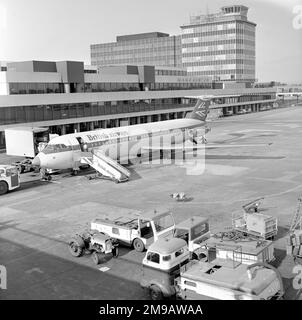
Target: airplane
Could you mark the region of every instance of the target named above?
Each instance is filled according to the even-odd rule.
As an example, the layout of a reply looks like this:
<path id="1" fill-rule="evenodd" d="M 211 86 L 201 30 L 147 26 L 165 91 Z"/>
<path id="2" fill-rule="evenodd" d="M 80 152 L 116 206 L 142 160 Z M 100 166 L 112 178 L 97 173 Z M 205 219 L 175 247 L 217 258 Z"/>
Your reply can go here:
<path id="1" fill-rule="evenodd" d="M 100 173 L 118 181 L 125 181 L 130 177 L 130 172 L 120 164 L 141 156 L 146 153 L 157 151 L 172 150 L 170 151 L 222 148 L 229 148 L 251 146 L 258 146 L 263 144 L 251 145 L 233 145 L 198 143 L 198 138 L 202 138 L 205 143 L 204 135 L 209 130 L 206 125 L 206 121 L 210 106 L 211 98 L 203 96 L 198 98 L 192 113 L 187 114 L 185 118 L 113 128 L 107 129 L 101 129 L 64 135 L 56 137 L 49 141 L 45 148 L 36 155 L 31 164 L 42 169 L 56 169 L 61 170 L 68 169 L 72 169 L 75 176 L 83 164 L 87 164 L 96 169 Z M 184 144 L 188 141 L 192 143 L 189 147 Z"/>

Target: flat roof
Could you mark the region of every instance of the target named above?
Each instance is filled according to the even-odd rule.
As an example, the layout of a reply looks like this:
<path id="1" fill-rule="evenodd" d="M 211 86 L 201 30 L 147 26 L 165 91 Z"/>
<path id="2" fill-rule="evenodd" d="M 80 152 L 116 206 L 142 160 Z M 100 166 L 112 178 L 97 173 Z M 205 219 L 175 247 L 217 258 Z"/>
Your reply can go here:
<path id="1" fill-rule="evenodd" d="M 152 244 L 151 245 L 148 250 L 156 252 L 162 255 L 167 255 L 172 253 L 182 248 L 187 245 L 186 241 L 182 239 L 178 238 L 164 238 L 158 240 Z"/>
<path id="2" fill-rule="evenodd" d="M 180 223 L 177 224 L 176 227 L 177 228 L 189 229 L 197 224 L 205 223 L 208 222 L 208 218 L 197 216 L 192 216 L 192 217 L 180 222 Z"/>
<path id="3" fill-rule="evenodd" d="M 108 223 L 117 222 L 121 222 L 125 224 L 126 224 L 133 221 L 133 220 L 142 219 L 151 220 L 162 215 L 168 214 L 172 214 L 171 211 L 162 209 L 163 210 L 160 209 L 156 210 L 151 210 L 143 211 L 129 210 L 128 212 L 124 212 L 122 215 L 118 214 L 114 214 L 114 216 L 112 213 L 108 214 L 98 214 L 96 218 L 91 221 L 97 223 L 104 222 Z"/>
<path id="4" fill-rule="evenodd" d="M 48 130 L 48 128 L 42 127 L 36 127 L 25 126 L 21 127 L 15 127 L 6 129 L 6 130 L 21 131 L 28 131 L 36 133 L 44 132 Z"/>
<path id="5" fill-rule="evenodd" d="M 215 261 L 212 263 L 207 263 L 198 261 L 200 262 L 192 264 L 192 266 L 182 273 L 182 277 L 201 282 L 203 282 L 233 290 L 240 291 L 253 294 L 259 294 L 276 278 L 275 273 L 271 270 L 266 268 L 262 268 L 258 269 L 252 281 L 249 280 L 247 272 L 247 265 L 242 264 L 235 268 L 221 267 L 216 268 Z M 214 272 L 209 272 L 212 268 Z"/>
<path id="6" fill-rule="evenodd" d="M 167 37 L 171 36 L 169 34 L 160 32 L 150 32 L 146 33 L 143 33 L 127 35 L 117 36 L 116 39 L 117 42 L 124 41 L 138 40 L 145 39 L 156 38 Z"/>

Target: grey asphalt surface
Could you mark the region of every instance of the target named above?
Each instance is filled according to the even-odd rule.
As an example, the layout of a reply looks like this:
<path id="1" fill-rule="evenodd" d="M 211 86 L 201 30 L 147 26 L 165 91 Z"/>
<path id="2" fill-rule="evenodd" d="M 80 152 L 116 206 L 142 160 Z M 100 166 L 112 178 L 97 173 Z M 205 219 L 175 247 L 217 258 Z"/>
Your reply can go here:
<path id="1" fill-rule="evenodd" d="M 100 214 L 113 212 L 122 215 L 133 209 L 137 210 L 169 208 L 174 212 L 176 223 L 193 215 L 209 216 L 212 232 L 224 230 L 231 225 L 232 214 L 240 212 L 243 204 L 259 197 L 265 197 L 261 206 L 266 213 L 278 217 L 279 232 L 275 242 L 276 265 L 282 274 L 286 290 L 286 299 L 301 299 L 301 293 L 292 287 L 294 260 L 285 253 L 285 236 L 293 213 L 297 204 L 297 199 L 302 193 L 302 107 L 293 107 L 225 118 L 211 124 L 212 130 L 207 137 L 209 142 L 248 144 L 268 144 L 265 146 L 206 150 L 204 171 L 200 160 L 198 168 L 186 165 L 164 164 L 149 164 L 143 161 L 128 167 L 133 175 L 128 183 L 118 184 L 98 179 L 88 180 L 86 176 L 92 171 L 84 171 L 78 176 L 72 176 L 67 172 L 54 176 L 53 182 L 41 182 L 37 174 L 31 173 L 22 174 L 22 188 L 0 197 L 0 264 L 6 266 L 8 275 L 7 290 L 0 290 L 0 299 L 148 299 L 147 294 L 140 288 L 141 264 L 144 254 L 136 252 L 128 248 L 120 247 L 120 256 L 116 259 L 107 258 L 99 267 L 94 265 L 89 256 L 74 258 L 68 252 L 67 241 L 75 232 L 83 230 L 89 222 Z M 168 195 L 175 192 L 185 192 L 192 200 L 182 203 L 173 201 Z M 0 153 L 0 163 L 10 163 L 16 159 Z M 103 272 L 101 267 L 108 267 L 107 271 Z"/>

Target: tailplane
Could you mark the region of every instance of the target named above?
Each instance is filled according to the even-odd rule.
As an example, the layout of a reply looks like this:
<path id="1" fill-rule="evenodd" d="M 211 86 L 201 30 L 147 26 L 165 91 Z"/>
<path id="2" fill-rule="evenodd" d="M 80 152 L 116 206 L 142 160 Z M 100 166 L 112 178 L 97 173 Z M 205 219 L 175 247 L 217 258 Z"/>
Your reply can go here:
<path id="1" fill-rule="evenodd" d="M 206 121 L 207 116 L 209 112 L 210 100 L 212 99 L 206 99 L 202 98 L 204 99 L 198 99 L 193 111 L 189 114 L 186 117 L 190 119 L 195 119 L 201 121 Z"/>

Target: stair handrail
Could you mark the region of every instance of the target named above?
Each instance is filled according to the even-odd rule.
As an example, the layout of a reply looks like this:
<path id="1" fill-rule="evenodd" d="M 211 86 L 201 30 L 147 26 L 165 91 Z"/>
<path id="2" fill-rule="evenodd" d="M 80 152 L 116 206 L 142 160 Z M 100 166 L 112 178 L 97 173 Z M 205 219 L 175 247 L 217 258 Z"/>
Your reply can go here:
<path id="1" fill-rule="evenodd" d="M 106 162 L 114 168 L 127 176 L 130 176 L 130 171 L 121 165 L 117 162 L 112 159 L 104 154 L 101 150 L 96 150 L 95 152 L 93 148 L 92 150 L 92 154 L 100 158 Z"/>

